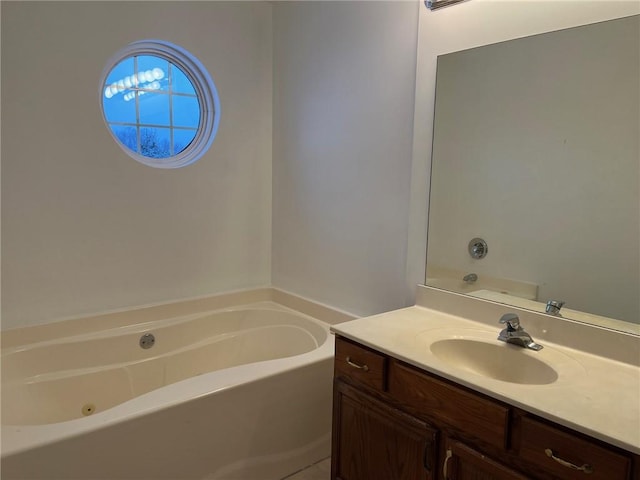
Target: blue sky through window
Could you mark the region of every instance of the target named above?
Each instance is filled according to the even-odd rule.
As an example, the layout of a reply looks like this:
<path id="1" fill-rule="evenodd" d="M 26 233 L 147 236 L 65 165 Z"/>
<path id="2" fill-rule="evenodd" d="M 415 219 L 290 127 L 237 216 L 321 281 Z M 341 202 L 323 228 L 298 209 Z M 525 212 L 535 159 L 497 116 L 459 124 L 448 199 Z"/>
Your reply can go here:
<path id="1" fill-rule="evenodd" d="M 154 158 L 166 158 L 176 155 L 188 147 L 195 137 L 200 123 L 201 108 L 193 84 L 180 68 L 160 57 L 149 55 L 137 55 L 122 60 L 108 73 L 103 90 L 103 109 L 106 121 L 114 134 L 122 144 L 132 151 L 144 156 Z"/>

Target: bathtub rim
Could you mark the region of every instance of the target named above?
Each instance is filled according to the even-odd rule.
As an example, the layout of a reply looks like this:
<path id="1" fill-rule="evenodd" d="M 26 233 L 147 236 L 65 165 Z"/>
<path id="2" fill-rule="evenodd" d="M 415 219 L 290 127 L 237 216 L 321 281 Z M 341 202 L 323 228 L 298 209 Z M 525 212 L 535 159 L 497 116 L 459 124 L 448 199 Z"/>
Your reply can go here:
<path id="1" fill-rule="evenodd" d="M 90 331 L 86 330 L 79 332 L 69 332 L 65 334 L 43 340 L 39 339 L 18 344 L 13 344 L 2 347 L 0 357 L 24 350 L 34 349 L 60 343 L 74 343 L 92 339 L 103 339 L 123 335 L 157 331 L 164 327 L 186 323 L 209 315 L 251 310 L 264 310 L 285 312 L 303 317 L 323 326 L 330 323 L 319 320 L 307 314 L 290 308 L 271 301 L 260 301 L 251 303 L 231 306 L 213 310 L 195 312 L 173 317 L 161 318 L 157 320 L 146 320 L 125 325 L 119 323 L 101 326 Z"/>
<path id="2" fill-rule="evenodd" d="M 63 318 L 51 319 L 37 323 L 30 323 L 21 327 L 5 329 L 0 332 L 0 344 L 3 349 L 45 341 L 53 336 L 57 338 L 77 335 L 101 329 L 101 324 L 108 323 L 115 326 L 120 326 L 206 312 L 243 305 L 267 302 L 303 314 L 332 325 L 356 319 L 359 315 L 274 287 L 258 287 L 211 294 L 105 310 L 99 312 L 76 315 Z"/>

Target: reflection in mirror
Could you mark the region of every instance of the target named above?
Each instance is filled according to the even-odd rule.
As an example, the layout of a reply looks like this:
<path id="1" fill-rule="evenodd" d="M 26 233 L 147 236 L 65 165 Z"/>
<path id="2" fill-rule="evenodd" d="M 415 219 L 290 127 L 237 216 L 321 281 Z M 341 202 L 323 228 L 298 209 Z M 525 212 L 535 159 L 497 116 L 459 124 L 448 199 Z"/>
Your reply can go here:
<path id="1" fill-rule="evenodd" d="M 449 54 L 438 57 L 429 222 L 426 284 L 490 300 L 632 332 L 640 332 L 640 140 L 640 16 L 635 16 L 554 32 Z M 470 240 L 484 239 L 488 253 L 481 259 L 470 255 Z"/>
<path id="2" fill-rule="evenodd" d="M 465 0 L 424 0 L 424 2 L 427 8 L 431 10 L 435 10 L 444 7 L 453 5 L 461 2 Z"/>

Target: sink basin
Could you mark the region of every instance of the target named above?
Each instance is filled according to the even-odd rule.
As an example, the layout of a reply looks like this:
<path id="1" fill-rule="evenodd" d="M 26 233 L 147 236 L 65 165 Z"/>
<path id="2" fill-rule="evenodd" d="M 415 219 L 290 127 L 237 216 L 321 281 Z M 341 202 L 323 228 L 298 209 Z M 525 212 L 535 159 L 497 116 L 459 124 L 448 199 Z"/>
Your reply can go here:
<path id="1" fill-rule="evenodd" d="M 558 378 L 556 370 L 543 361 L 536 358 L 530 353 L 525 351 L 520 347 L 501 343 L 491 343 L 481 340 L 465 338 L 451 338 L 435 341 L 430 346 L 431 352 L 440 360 L 450 365 L 475 374 L 501 381 L 520 384 L 539 385 L 554 383 Z"/>

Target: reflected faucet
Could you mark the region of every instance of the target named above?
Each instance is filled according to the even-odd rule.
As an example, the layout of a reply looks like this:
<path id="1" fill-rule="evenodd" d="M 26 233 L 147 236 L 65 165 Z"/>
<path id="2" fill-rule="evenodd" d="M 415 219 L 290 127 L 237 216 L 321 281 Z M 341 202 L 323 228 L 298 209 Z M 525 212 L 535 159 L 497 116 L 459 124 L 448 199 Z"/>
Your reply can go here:
<path id="1" fill-rule="evenodd" d="M 547 314 L 548 313 L 555 316 L 562 316 L 560 312 L 560 310 L 565 303 L 566 302 L 562 301 L 551 300 L 547 302 L 545 310 Z"/>
<path id="2" fill-rule="evenodd" d="M 469 284 L 476 282 L 478 278 L 477 274 L 473 273 L 469 273 L 463 277 L 463 281 Z"/>
<path id="3" fill-rule="evenodd" d="M 508 326 L 501 331 L 498 337 L 498 340 L 517 345 L 519 346 L 537 351 L 541 350 L 544 347 L 534 342 L 530 335 L 524 330 L 520 324 L 519 317 L 513 313 L 507 313 L 500 318 L 499 322 Z"/>

